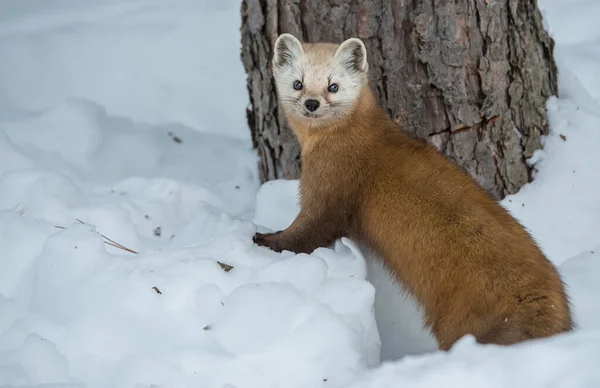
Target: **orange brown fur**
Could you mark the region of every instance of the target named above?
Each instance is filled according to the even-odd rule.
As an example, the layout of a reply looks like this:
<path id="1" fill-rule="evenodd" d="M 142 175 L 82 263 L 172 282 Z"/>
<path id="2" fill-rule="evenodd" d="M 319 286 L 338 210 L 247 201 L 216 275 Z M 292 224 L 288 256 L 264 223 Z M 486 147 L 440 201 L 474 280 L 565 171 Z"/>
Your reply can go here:
<path id="1" fill-rule="evenodd" d="M 386 266 L 423 307 L 426 321 L 441 349 L 447 350 L 465 334 L 473 334 L 480 343 L 511 344 L 529 339 L 545 337 L 572 330 L 573 326 L 568 298 L 558 272 L 522 226 L 466 173 L 433 148 L 404 134 L 379 106 L 368 84 L 364 82 L 352 107 L 345 115 L 319 120 L 305 118 L 289 110 L 286 103 L 282 104 L 289 122 L 301 145 L 303 165 L 300 180 L 301 212 L 289 228 L 273 234 L 257 234 L 253 241 L 274 250 L 310 253 L 316 248 L 328 246 L 340 237 L 349 237 L 375 250 L 383 259 Z M 337 45 L 304 45 L 305 56 L 332 56 Z M 314 93 L 307 84 L 306 93 Z"/>

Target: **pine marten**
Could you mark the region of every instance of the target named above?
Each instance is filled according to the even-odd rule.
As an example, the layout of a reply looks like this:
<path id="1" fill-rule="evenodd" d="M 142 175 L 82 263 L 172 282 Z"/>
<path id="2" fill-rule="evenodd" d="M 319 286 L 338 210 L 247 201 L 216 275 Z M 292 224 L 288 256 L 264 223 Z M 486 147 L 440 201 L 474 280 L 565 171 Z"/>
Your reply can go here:
<path id="1" fill-rule="evenodd" d="M 366 49 L 361 39 L 351 38 L 338 45 L 329 43 L 303 44 L 291 34 L 281 34 L 275 43 L 272 67 L 279 102 L 293 131 L 300 142 L 303 165 L 300 180 L 300 214 L 286 230 L 268 234 L 257 233 L 253 238 L 255 243 L 279 252 L 286 250 L 298 253 L 310 253 L 317 248 L 329 246 L 338 238 L 348 237 L 373 250 L 383 259 L 385 267 L 422 306 L 426 325 L 436 339 L 441 350 L 447 350 L 464 335 L 471 334 L 480 342 L 507 345 L 569 331 L 574 328 L 566 290 L 557 270 L 522 226 L 464 171 L 431 146 L 404 133 L 379 105 L 368 81 L 368 65 Z"/>

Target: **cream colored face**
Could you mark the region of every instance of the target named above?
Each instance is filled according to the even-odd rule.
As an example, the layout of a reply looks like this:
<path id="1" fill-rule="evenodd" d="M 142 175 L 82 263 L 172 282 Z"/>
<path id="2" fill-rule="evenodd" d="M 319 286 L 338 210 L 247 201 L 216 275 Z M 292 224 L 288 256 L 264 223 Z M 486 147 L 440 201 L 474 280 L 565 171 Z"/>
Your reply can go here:
<path id="1" fill-rule="evenodd" d="M 295 115 L 313 120 L 328 119 L 347 115 L 353 108 L 359 96 L 361 89 L 367 82 L 367 73 L 368 69 L 365 47 L 359 39 L 351 38 L 339 45 L 324 43 L 302 45 L 295 37 L 289 34 L 282 34 L 275 42 L 273 62 L 273 72 L 277 89 L 279 100 L 288 115 Z"/>

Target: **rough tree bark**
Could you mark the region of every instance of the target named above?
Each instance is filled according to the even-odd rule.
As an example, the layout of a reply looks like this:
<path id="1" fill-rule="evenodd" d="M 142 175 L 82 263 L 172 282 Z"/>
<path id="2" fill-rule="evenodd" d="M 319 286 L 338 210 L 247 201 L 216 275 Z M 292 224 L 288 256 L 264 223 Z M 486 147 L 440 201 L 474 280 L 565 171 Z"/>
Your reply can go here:
<path id="1" fill-rule="evenodd" d="M 301 166 L 298 145 L 277 105 L 276 94 L 271 72 L 272 47 L 279 33 L 289 32 L 306 42 L 340 42 L 350 37 L 360 37 L 368 49 L 371 82 L 383 107 L 407 133 L 427 141 L 461 166 L 497 199 L 513 193 L 530 180 L 530 169 L 526 162 L 536 149 L 541 148 L 540 137 L 548 128 L 545 104 L 549 96 L 557 95 L 557 71 L 553 56 L 553 41 L 544 30 L 541 16 L 536 0 L 243 0 L 242 5 L 242 59 L 247 75 L 251 107 L 248 111 L 248 121 L 254 144 L 260 155 L 260 172 L 263 181 L 279 178 L 298 178 Z"/>

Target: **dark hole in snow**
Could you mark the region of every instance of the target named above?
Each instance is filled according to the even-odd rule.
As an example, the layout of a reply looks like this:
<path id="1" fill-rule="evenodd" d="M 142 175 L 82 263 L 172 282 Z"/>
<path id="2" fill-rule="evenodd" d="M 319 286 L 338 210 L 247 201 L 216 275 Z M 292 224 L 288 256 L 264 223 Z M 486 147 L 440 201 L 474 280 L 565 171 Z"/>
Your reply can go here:
<path id="1" fill-rule="evenodd" d="M 153 230 L 154 235 L 158 237 L 160 237 L 162 232 L 160 226 L 159 226 Z"/>

